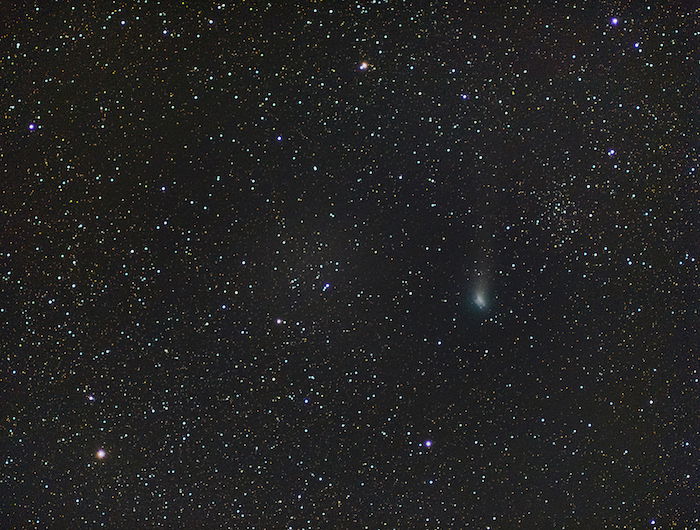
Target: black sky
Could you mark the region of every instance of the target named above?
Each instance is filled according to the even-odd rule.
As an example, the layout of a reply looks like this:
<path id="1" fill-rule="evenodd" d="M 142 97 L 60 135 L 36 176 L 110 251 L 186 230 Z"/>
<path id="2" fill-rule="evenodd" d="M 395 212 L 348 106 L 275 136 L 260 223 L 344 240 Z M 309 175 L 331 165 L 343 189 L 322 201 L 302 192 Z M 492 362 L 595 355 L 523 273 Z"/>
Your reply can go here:
<path id="1" fill-rule="evenodd" d="M 3 357 L 1 516 L 4 528 L 697 528 L 698 362 L 697 358 L 698 239 L 696 18 L 690 2 L 247 2 L 106 1 L 11 3 L 3 7 L 0 37 L 0 227 L 0 315 Z"/>

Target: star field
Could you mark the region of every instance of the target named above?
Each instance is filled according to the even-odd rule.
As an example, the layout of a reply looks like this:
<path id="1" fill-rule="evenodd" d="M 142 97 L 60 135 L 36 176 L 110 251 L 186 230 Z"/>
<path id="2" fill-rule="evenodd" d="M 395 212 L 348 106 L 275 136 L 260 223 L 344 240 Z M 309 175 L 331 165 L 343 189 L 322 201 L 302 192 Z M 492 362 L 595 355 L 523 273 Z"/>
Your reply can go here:
<path id="1" fill-rule="evenodd" d="M 697 13 L 689 2 L 323 2 L 106 1 L 7 3 L 0 32 L 0 172 L 0 316 L 4 375 L 0 525 L 4 528 L 536 528 L 698 528 L 698 348 Z"/>

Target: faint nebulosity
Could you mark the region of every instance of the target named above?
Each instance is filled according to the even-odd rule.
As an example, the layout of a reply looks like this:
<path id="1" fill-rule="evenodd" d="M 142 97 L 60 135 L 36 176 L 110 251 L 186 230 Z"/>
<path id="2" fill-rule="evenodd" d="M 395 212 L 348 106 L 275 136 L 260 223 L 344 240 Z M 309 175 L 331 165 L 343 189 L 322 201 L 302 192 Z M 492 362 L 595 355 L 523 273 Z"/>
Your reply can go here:
<path id="1" fill-rule="evenodd" d="M 698 332 L 697 13 L 692 2 L 407 2 L 396 0 L 325 2 L 99 1 L 91 2 L 7 2 L 2 5 L 1 55 L 0 317 L 5 365 L 2 405 L 1 528 L 369 528 L 637 528 L 698 528 Z"/>

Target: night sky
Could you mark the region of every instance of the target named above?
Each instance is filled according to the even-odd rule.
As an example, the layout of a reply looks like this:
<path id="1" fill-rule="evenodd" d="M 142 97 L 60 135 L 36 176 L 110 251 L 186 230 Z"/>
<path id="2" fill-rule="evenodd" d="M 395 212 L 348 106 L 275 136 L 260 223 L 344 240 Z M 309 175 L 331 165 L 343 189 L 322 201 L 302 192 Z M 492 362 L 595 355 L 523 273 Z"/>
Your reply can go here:
<path id="1" fill-rule="evenodd" d="M 0 528 L 481 528 L 698 528 L 698 379 L 698 328 L 697 15 L 692 2 L 505 2 L 487 1 L 219 2 L 98 0 L 90 2 L 3 2 L 0 18 L 0 328 L 3 359 Z"/>

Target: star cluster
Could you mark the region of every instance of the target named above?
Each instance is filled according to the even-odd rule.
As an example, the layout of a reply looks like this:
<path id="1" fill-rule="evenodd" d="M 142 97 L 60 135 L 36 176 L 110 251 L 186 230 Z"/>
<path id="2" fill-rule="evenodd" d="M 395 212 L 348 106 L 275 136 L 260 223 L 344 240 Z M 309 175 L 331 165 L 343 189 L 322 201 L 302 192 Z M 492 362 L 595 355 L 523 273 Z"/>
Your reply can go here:
<path id="1" fill-rule="evenodd" d="M 695 16 L 688 2 L 398 2 L 184 2 L 100 2 L 10 3 L 2 9 L 0 216 L 0 315 L 4 363 L 2 517 L 6 528 L 696 528 L 698 370 L 697 355 L 697 197 Z"/>

